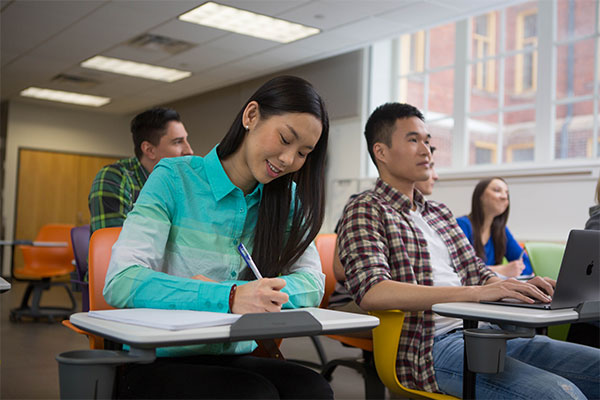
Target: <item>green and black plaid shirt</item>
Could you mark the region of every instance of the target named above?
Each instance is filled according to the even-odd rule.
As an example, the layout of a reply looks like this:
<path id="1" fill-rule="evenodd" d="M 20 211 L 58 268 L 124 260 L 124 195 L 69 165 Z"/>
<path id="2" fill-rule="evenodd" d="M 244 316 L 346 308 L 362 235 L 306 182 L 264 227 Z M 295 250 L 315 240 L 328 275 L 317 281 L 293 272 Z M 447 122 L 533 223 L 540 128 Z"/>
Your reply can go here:
<path id="1" fill-rule="evenodd" d="M 131 211 L 138 196 L 149 175 L 136 157 L 120 160 L 113 164 L 105 166 L 98 172 L 93 182 L 88 199 L 91 218 L 90 223 L 91 233 L 98 229 L 108 227 L 117 227 L 122 226 L 127 214 Z"/>

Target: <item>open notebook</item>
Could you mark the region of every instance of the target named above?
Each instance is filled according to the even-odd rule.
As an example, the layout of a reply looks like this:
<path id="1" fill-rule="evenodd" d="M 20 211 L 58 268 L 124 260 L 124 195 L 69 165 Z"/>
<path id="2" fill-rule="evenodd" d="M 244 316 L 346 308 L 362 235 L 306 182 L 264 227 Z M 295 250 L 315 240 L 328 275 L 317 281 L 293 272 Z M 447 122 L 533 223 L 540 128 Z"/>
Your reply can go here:
<path id="1" fill-rule="evenodd" d="M 148 309 L 146 308 L 134 308 L 132 309 L 98 310 L 89 312 L 90 317 L 143 326 L 168 330 L 178 330 L 225 325 L 229 325 L 237 321 L 242 316 L 239 314 L 231 314 L 201 311 L 181 310 Z"/>

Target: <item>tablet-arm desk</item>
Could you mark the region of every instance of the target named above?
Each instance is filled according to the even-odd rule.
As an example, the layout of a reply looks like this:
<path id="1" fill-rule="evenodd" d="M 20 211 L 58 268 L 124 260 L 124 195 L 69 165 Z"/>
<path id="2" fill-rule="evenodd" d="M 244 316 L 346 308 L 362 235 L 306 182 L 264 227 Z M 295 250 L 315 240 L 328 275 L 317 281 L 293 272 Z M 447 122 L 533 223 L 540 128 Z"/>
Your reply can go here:
<path id="1" fill-rule="evenodd" d="M 466 302 L 442 303 L 433 305 L 432 310 L 440 315 L 463 319 L 464 336 L 465 340 L 463 368 L 463 399 L 475 399 L 475 379 L 476 373 L 494 373 L 503 372 L 506 341 L 518 337 L 533 337 L 535 333 L 534 328 L 573 322 L 584 322 L 598 319 L 600 315 L 600 301 L 590 301 L 582 304 L 576 308 L 549 310 Z M 478 321 L 490 322 L 500 325 L 503 331 L 476 329 Z"/>
<path id="2" fill-rule="evenodd" d="M 154 361 L 156 348 L 161 347 L 248 340 L 305 336 L 353 332 L 371 329 L 379 325 L 379 319 L 373 316 L 343 312 L 317 308 L 307 308 L 295 310 L 286 310 L 276 313 L 244 314 L 234 324 L 172 331 L 89 317 L 88 313 L 75 313 L 70 318 L 71 323 L 80 328 L 118 343 L 127 344 L 130 348 L 129 352 L 102 350 L 82 350 L 66 352 L 58 355 L 61 398 L 86 398 L 90 397 L 107 398 L 112 397 L 116 366 L 127 363 L 148 363 Z"/>

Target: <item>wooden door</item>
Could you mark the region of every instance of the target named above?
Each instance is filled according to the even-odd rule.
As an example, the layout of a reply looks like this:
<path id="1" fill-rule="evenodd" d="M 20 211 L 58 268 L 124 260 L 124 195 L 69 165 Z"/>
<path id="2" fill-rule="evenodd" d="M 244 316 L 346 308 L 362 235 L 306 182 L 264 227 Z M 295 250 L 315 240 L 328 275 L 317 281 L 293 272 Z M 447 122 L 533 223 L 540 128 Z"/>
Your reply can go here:
<path id="1" fill-rule="evenodd" d="M 41 226 L 50 223 L 64 223 L 78 225 L 89 224 L 90 218 L 87 198 L 95 175 L 102 166 L 115 162 L 119 158 L 64 153 L 25 149 L 20 149 L 19 154 L 17 202 L 15 232 L 15 239 L 34 239 Z M 21 253 L 18 249 L 14 253 L 14 268 L 22 266 L 23 261 Z"/>

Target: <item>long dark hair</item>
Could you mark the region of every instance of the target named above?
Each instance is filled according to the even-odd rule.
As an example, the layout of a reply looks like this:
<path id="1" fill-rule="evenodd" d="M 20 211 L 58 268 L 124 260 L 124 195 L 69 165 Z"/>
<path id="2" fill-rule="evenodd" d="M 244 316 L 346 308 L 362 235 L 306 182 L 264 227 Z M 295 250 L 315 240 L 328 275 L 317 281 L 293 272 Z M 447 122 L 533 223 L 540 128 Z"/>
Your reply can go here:
<path id="1" fill-rule="evenodd" d="M 244 110 L 251 101 L 258 102 L 261 119 L 288 113 L 308 113 L 320 120 L 322 125 L 321 135 L 315 147 L 308 155 L 302 168 L 295 173 L 282 176 L 264 185 L 255 232 L 252 255 L 263 277 L 275 277 L 290 267 L 302 254 L 314 239 L 319 231 L 324 217 L 325 183 L 324 177 L 329 127 L 328 116 L 324 102 L 311 84 L 301 78 L 290 76 L 280 76 L 272 79 L 263 85 L 250 97 L 236 117 L 227 133 L 217 148 L 218 157 L 222 160 L 234 153 L 241 145 L 246 135 L 242 120 Z M 242 278 L 250 279 L 251 273 L 246 269 Z M 291 209 L 292 209 L 291 227 L 287 231 Z M 294 181 L 296 183 L 295 196 L 292 200 Z"/>
<path id="2" fill-rule="evenodd" d="M 501 177 L 492 177 L 480 181 L 476 186 L 473 192 L 471 212 L 468 216 L 471 222 L 473 230 L 473 243 L 476 255 L 486 261 L 485 251 L 484 248 L 485 244 L 481 241 L 481 231 L 484 220 L 484 213 L 481 198 L 484 192 L 492 181 L 496 179 L 506 183 Z M 501 264 L 506 251 L 506 238 L 505 229 L 509 214 L 510 204 L 509 200 L 509 204 L 504 212 L 493 219 L 491 226 L 491 235 L 494 245 L 495 255 L 495 264 Z"/>

